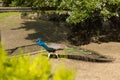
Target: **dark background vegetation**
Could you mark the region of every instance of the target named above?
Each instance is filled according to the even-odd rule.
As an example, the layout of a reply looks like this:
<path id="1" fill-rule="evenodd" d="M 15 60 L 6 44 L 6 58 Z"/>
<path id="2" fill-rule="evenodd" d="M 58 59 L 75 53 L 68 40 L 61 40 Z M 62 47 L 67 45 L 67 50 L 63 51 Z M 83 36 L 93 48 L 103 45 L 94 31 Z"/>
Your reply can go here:
<path id="1" fill-rule="evenodd" d="M 67 25 L 70 29 L 70 33 L 68 34 L 68 38 L 67 38 L 72 44 L 77 45 L 82 45 L 87 44 L 91 42 L 101 43 L 102 42 L 119 42 L 120 40 L 120 17 L 116 17 L 115 16 L 111 17 L 108 21 L 104 21 L 101 17 L 97 17 L 94 19 L 88 19 L 83 22 L 75 24 L 71 24 L 67 23 L 69 24 Z M 59 16 L 58 19 L 55 20 L 59 20 Z"/>
<path id="2" fill-rule="evenodd" d="M 83 22 L 79 23 L 75 25 L 71 25 L 70 28 L 71 26 L 71 32 L 68 37 L 68 40 L 73 44 L 78 45 L 82 45 L 87 44 L 91 42 L 101 43 L 102 42 L 119 42 L 120 40 L 120 16 L 119 18 L 114 16 L 112 17 L 107 21 L 102 21 L 104 20 L 99 17 L 96 17 L 94 20 L 90 19 L 88 19 Z"/>

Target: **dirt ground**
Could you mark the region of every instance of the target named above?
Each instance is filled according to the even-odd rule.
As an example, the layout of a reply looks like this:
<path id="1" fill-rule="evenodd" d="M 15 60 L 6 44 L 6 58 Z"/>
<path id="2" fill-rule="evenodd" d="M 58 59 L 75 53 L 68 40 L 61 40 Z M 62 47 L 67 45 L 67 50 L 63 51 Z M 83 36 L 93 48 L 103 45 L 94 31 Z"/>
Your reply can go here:
<path id="1" fill-rule="evenodd" d="M 110 42 L 106 43 L 103 43 L 99 44 L 95 43 L 91 43 L 87 45 L 81 46 L 83 48 L 95 51 L 101 54 L 107 55 L 111 56 L 115 58 L 115 62 L 105 63 L 88 62 L 76 60 L 65 59 L 61 58 L 60 60 L 54 59 L 50 59 L 50 63 L 51 62 L 53 66 L 53 70 L 56 69 L 59 64 L 63 64 L 67 66 L 66 67 L 70 68 L 76 72 L 76 75 L 75 80 L 120 80 L 120 62 L 120 43 L 118 42 Z M 21 18 L 17 16 L 12 17 L 8 17 L 4 20 L 6 21 L 0 20 L 1 39 L 3 43 L 5 43 L 4 45 L 6 49 L 13 48 L 17 46 L 27 45 L 29 44 L 33 44 L 34 42 L 32 40 L 28 39 L 26 39 L 27 36 L 32 33 L 35 33 L 35 30 L 31 29 L 20 28 L 22 25 L 23 27 L 25 26 L 23 20 L 19 19 Z"/>
<path id="2" fill-rule="evenodd" d="M 120 66 L 120 43 L 116 42 L 110 42 L 108 43 L 97 44 L 95 43 L 91 43 L 87 45 L 81 46 L 83 48 L 91 50 L 98 52 L 102 54 L 111 56 L 115 58 L 115 61 L 114 62 L 106 63 L 100 63 L 92 62 L 78 61 L 74 60 L 62 59 L 60 61 L 54 60 L 52 60 L 52 62 L 56 67 L 56 63 L 60 63 L 58 62 L 63 63 L 64 61 L 64 64 L 68 67 L 72 68 L 77 73 L 76 78 L 75 80 L 119 80 L 120 78 L 120 72 L 119 74 L 120 68 L 119 70 Z"/>

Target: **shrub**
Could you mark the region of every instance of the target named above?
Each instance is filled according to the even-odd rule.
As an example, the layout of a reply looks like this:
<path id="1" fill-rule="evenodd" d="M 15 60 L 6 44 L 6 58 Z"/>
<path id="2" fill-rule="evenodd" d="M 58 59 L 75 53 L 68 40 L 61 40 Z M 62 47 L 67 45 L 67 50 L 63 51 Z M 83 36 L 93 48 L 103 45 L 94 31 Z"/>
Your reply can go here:
<path id="1" fill-rule="evenodd" d="M 21 55 L 19 56 L 13 57 L 6 55 L 5 49 L 4 51 L 3 49 L 0 45 L 0 80 L 50 80 L 48 79 L 55 80 L 73 80 L 73 76 L 74 76 L 73 72 L 69 70 L 64 68 L 60 68 L 56 70 L 54 74 L 51 74 L 51 64 L 49 63 L 49 59 L 44 56 L 38 55 L 36 56 L 38 57 L 31 58 L 28 54 L 28 56 Z M 52 77 L 49 76 L 53 75 L 52 76 Z"/>

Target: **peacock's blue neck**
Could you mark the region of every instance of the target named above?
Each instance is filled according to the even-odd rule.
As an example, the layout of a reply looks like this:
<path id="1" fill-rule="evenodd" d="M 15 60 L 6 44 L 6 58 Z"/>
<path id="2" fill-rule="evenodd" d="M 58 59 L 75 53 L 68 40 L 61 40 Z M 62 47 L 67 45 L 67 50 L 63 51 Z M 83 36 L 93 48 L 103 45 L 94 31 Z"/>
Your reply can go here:
<path id="1" fill-rule="evenodd" d="M 47 50 L 50 48 L 44 43 L 45 44 L 40 45 L 43 47 Z"/>
<path id="2" fill-rule="evenodd" d="M 38 40 L 37 43 L 40 47 L 41 46 L 47 50 L 50 48 L 45 44 L 45 43 L 40 40 Z"/>

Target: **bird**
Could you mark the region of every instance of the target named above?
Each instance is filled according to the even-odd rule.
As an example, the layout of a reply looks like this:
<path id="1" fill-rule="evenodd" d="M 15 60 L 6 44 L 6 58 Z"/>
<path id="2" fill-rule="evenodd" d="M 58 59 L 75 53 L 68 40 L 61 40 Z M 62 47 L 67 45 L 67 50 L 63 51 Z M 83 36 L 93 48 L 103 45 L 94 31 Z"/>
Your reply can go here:
<path id="1" fill-rule="evenodd" d="M 45 41 L 44 43 L 41 39 L 37 39 L 37 41 L 36 39 L 37 45 L 42 46 L 48 53 L 48 58 L 50 58 L 51 53 L 55 53 L 56 57 L 59 58 L 58 54 L 54 52 L 56 52 L 58 50 L 64 50 L 61 48 L 57 49 L 50 47 L 48 47 L 45 43 Z"/>

